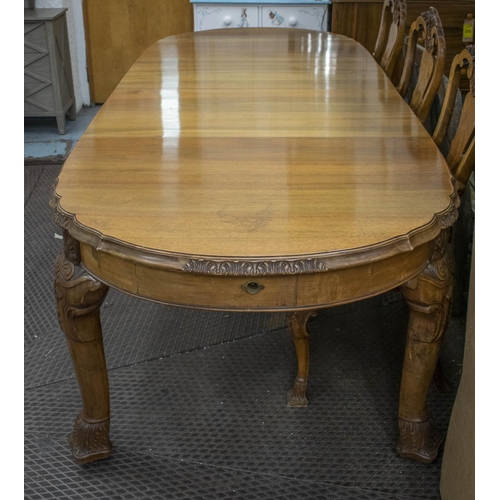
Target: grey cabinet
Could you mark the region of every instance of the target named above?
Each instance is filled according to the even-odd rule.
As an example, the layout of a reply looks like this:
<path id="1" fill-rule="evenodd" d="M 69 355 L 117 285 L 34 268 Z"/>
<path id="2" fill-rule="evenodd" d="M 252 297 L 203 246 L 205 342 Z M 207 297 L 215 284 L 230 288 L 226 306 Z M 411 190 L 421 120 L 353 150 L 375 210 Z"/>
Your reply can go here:
<path id="1" fill-rule="evenodd" d="M 66 9 L 49 9 L 24 9 L 24 117 L 52 116 L 56 118 L 59 134 L 65 134 L 65 119 L 66 113 L 73 121 L 76 117 L 76 109 L 66 19 Z"/>

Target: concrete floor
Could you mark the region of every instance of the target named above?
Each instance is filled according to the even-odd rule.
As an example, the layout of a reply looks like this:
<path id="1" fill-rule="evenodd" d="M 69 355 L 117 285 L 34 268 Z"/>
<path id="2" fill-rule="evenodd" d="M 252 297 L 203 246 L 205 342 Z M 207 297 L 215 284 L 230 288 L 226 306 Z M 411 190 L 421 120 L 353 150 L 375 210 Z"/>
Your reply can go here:
<path id="1" fill-rule="evenodd" d="M 25 118 L 24 125 L 24 153 L 25 165 L 42 164 L 62 164 L 65 160 L 92 120 L 102 106 L 100 104 L 93 107 L 83 107 L 77 115 L 76 120 L 72 121 L 66 118 L 66 134 L 60 135 L 57 128 L 55 117 L 39 117 Z"/>

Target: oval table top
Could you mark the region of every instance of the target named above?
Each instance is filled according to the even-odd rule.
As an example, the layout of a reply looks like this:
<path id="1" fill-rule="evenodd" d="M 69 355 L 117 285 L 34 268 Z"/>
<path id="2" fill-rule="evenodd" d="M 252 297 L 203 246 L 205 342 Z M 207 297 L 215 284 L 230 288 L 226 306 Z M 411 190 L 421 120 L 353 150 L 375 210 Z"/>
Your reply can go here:
<path id="1" fill-rule="evenodd" d="M 374 259 L 406 250 L 435 238 L 456 209 L 457 197 L 447 165 L 434 142 L 369 53 L 360 44 L 341 35 L 295 29 L 235 29 L 189 33 L 168 37 L 154 44 L 136 61 L 87 129 L 65 163 L 55 189 L 56 213 L 99 245 L 110 243 L 167 259 L 181 256 L 256 260 L 298 256 L 340 258 L 356 253 L 360 259 Z"/>

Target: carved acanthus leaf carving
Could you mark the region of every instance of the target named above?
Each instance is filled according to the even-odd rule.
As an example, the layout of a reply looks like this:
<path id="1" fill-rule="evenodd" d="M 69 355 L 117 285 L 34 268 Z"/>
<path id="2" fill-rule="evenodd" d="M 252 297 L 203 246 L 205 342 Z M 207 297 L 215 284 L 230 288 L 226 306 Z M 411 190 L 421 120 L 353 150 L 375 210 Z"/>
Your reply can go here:
<path id="1" fill-rule="evenodd" d="M 410 324 L 409 337 L 412 340 L 429 343 L 438 341 L 443 335 L 449 316 L 449 307 L 453 292 L 453 278 L 454 266 L 453 255 L 448 243 L 449 237 L 449 230 L 443 230 L 435 241 L 433 251 L 429 258 L 427 266 L 419 275 L 402 285 L 400 289 L 407 302 L 408 306 L 417 314 Z M 433 328 L 419 328 L 421 314 L 433 319 Z"/>
<path id="2" fill-rule="evenodd" d="M 438 222 L 440 228 L 445 229 L 453 225 L 458 218 L 458 208 L 455 204 L 448 213 L 439 217 Z M 455 189 L 460 189 L 459 183 L 455 180 Z"/>
<path id="3" fill-rule="evenodd" d="M 421 16 L 425 23 L 425 35 L 424 44 L 425 50 L 429 53 L 434 53 L 434 52 L 438 45 L 438 37 L 442 45 L 444 46 L 444 32 L 440 18 L 438 12 L 434 7 L 430 7 L 428 10 L 421 14 Z"/>
<path id="4" fill-rule="evenodd" d="M 407 8 L 405 0 L 393 0 L 392 3 L 393 20 L 394 24 L 400 25 L 400 23 L 406 21 L 407 13 Z"/>
<path id="5" fill-rule="evenodd" d="M 191 259 L 183 267 L 184 272 L 214 275 L 243 276 L 287 275 L 328 271 L 325 265 L 320 259 L 305 259 L 285 261 L 216 261 L 201 259 Z"/>
<path id="6" fill-rule="evenodd" d="M 78 462 L 83 463 L 96 460 L 96 455 L 102 455 L 98 458 L 103 458 L 111 454 L 112 446 L 109 437 L 109 432 L 110 420 L 108 419 L 94 423 L 90 423 L 84 420 L 80 414 L 76 418 L 73 431 L 68 437 L 68 441 L 71 447 L 74 457 Z"/>
<path id="7" fill-rule="evenodd" d="M 403 419 L 399 418 L 399 427 L 400 433 L 397 446 L 397 450 L 400 455 L 413 458 L 425 463 L 430 463 L 435 459 L 441 443 L 442 439 L 436 430 L 433 424 L 431 416 L 422 422 L 415 422 L 407 421 Z"/>
<path id="8" fill-rule="evenodd" d="M 422 274 L 443 282 L 452 281 L 452 275 L 455 269 L 454 259 L 449 244 L 450 230 L 443 230 L 435 241 L 433 252 L 429 260 L 429 264 Z"/>

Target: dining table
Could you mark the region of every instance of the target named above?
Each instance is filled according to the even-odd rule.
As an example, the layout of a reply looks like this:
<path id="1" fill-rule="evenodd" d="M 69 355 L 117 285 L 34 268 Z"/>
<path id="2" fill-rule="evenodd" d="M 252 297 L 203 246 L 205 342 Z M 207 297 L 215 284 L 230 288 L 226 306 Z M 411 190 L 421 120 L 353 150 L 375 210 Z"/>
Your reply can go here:
<path id="1" fill-rule="evenodd" d="M 448 321 L 453 290 L 453 261 L 449 245 L 450 228 L 458 215 L 459 196 L 445 160 L 424 127 L 369 52 L 356 41 L 339 34 L 290 28 L 246 28 L 185 33 L 161 39 L 146 50 L 131 67 L 73 149 L 56 180 L 50 202 L 54 222 L 63 229 L 63 243 L 56 261 L 54 286 L 58 317 L 68 345 L 83 404 L 68 440 L 73 456 L 79 464 L 110 457 L 110 394 L 99 311 L 109 287 L 141 299 L 179 307 L 221 311 L 286 312 L 297 357 L 297 375 L 283 403 L 293 407 L 306 407 L 309 364 L 308 319 L 322 309 L 363 300 L 398 288 L 408 307 L 408 327 L 401 379 L 398 415 L 399 435 L 394 451 L 401 456 L 427 463 L 436 459 L 442 439 L 434 424 L 427 398 Z"/>

